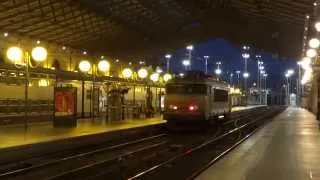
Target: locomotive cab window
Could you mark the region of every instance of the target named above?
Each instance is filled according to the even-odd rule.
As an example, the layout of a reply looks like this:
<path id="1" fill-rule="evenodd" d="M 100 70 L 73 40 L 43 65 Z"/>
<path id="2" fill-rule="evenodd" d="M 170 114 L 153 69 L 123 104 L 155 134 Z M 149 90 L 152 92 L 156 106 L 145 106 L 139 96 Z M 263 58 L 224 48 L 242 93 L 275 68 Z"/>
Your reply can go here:
<path id="1" fill-rule="evenodd" d="M 170 84 L 166 86 L 166 93 L 169 94 L 205 94 L 207 93 L 207 89 L 206 85 L 202 84 Z"/>
<path id="2" fill-rule="evenodd" d="M 219 89 L 214 89 L 214 101 L 217 102 L 227 102 L 228 100 L 228 91 Z"/>

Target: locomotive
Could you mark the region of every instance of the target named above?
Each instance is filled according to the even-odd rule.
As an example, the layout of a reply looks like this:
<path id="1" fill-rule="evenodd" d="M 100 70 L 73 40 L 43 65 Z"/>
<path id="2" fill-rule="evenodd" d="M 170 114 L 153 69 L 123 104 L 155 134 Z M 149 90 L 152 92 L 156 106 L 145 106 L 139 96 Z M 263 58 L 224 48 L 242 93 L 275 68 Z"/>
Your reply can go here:
<path id="1" fill-rule="evenodd" d="M 214 76 L 210 76 L 198 71 L 190 71 L 183 77 L 176 77 L 169 81 L 166 85 L 166 94 L 164 98 L 164 111 L 163 116 L 165 120 L 169 123 L 184 122 L 215 122 L 219 119 L 227 119 L 231 112 L 231 99 L 229 95 L 229 88 L 227 83 Z"/>

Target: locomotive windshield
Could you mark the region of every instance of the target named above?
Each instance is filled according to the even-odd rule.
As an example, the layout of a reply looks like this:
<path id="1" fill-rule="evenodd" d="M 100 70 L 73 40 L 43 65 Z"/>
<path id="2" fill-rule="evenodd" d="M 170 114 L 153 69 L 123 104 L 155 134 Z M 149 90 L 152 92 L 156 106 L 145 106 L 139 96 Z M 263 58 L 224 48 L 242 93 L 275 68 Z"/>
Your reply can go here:
<path id="1" fill-rule="evenodd" d="M 170 84 L 166 86 L 166 93 L 169 94 L 206 94 L 206 91 L 207 89 L 205 84 Z"/>

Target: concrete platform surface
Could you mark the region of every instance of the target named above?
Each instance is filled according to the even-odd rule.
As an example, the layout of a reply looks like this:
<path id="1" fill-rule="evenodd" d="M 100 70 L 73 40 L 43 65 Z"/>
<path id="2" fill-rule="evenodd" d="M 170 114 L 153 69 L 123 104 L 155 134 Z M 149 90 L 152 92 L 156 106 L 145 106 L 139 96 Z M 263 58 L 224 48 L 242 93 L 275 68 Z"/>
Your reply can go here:
<path id="1" fill-rule="evenodd" d="M 196 178 L 198 180 L 320 180 L 320 142 L 319 123 L 311 113 L 303 109 L 295 108 L 289 108 L 279 115 L 272 121 L 216 163 L 210 167 Z"/>
<path id="2" fill-rule="evenodd" d="M 78 124 L 76 128 L 54 128 L 51 121 L 29 123 L 26 129 L 24 124 L 0 125 L 0 149 L 5 148 L 24 145 L 51 141 L 76 137 L 109 132 L 127 129 L 148 126 L 164 123 L 167 122 L 160 117 L 148 119 L 138 119 L 121 121 L 117 122 L 107 123 L 103 120 L 96 119 L 94 122 L 89 119 L 78 120 Z M 244 106 L 242 107 L 234 107 L 232 111 L 239 111 L 257 107 L 259 106 Z"/>
<path id="3" fill-rule="evenodd" d="M 143 119 L 127 120 L 118 122 L 106 123 L 102 120 L 98 120 L 92 121 L 88 119 L 79 120 L 77 127 L 73 128 L 53 128 L 52 122 L 34 123 L 28 124 L 27 128 L 23 125 L 12 125 L 0 126 L 0 149 L 10 147 L 37 143 L 41 142 L 45 142 L 76 137 L 115 131 L 133 128 L 158 124 L 165 123 L 165 121 L 160 117 L 154 117 L 156 118 Z"/>

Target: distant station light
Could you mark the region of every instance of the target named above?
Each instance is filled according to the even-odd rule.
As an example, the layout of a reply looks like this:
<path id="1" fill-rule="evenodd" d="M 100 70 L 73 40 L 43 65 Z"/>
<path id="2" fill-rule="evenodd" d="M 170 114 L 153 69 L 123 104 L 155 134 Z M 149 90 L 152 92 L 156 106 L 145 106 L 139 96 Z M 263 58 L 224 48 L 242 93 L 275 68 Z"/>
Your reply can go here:
<path id="1" fill-rule="evenodd" d="M 246 78 L 250 77 L 249 76 L 249 74 L 250 73 L 247 72 L 243 73 L 243 77 Z"/>
<path id="2" fill-rule="evenodd" d="M 306 53 L 309 58 L 312 58 L 316 56 L 317 54 L 316 50 L 314 49 L 308 49 Z"/>
<path id="3" fill-rule="evenodd" d="M 245 50 L 249 50 L 251 48 L 248 46 L 243 46 L 242 49 Z"/>
<path id="4" fill-rule="evenodd" d="M 39 40 L 37 40 L 36 43 L 39 44 L 42 42 Z"/>
<path id="5" fill-rule="evenodd" d="M 83 51 L 83 55 L 87 55 L 87 51 Z"/>
<path id="6" fill-rule="evenodd" d="M 190 60 L 183 60 L 182 63 L 184 66 L 190 66 Z"/>
<path id="7" fill-rule="evenodd" d="M 166 73 L 163 77 L 163 80 L 166 82 L 170 80 L 171 78 L 172 80 L 172 75 L 167 73 L 167 75 Z"/>
<path id="8" fill-rule="evenodd" d="M 156 68 L 156 72 L 158 73 L 162 73 L 163 71 L 158 65 Z"/>
<path id="9" fill-rule="evenodd" d="M 125 68 L 124 70 L 123 68 L 122 75 L 124 78 L 128 78 L 132 77 L 133 73 L 133 71 L 129 68 Z"/>
<path id="10" fill-rule="evenodd" d="M 141 65 L 145 64 L 145 61 L 139 61 L 140 66 Z"/>
<path id="11" fill-rule="evenodd" d="M 150 75 L 150 80 L 154 81 L 152 82 L 157 82 L 159 79 L 159 74 L 158 73 L 154 73 Z"/>
<path id="12" fill-rule="evenodd" d="M 216 69 L 215 72 L 216 75 L 220 75 L 222 73 L 221 69 Z"/>
<path id="13" fill-rule="evenodd" d="M 4 37 L 8 37 L 9 33 L 8 35 L 8 32 L 4 32 Z"/>
<path id="14" fill-rule="evenodd" d="M 312 38 L 309 42 L 309 46 L 312 48 L 319 48 L 320 44 L 320 43 L 319 39 L 315 38 Z"/>
<path id="15" fill-rule="evenodd" d="M 62 50 L 66 50 L 66 46 L 62 46 Z"/>
<path id="16" fill-rule="evenodd" d="M 289 69 L 287 72 L 290 76 L 294 74 L 294 70 L 293 69 Z"/>
<path id="17" fill-rule="evenodd" d="M 142 68 L 138 70 L 138 77 L 142 79 L 146 78 L 148 75 L 148 71 L 144 68 Z"/>
<path id="18" fill-rule="evenodd" d="M 192 50 L 194 49 L 193 45 L 188 45 L 186 48 L 186 49 L 191 51 Z"/>
<path id="19" fill-rule="evenodd" d="M 304 57 L 301 61 L 297 62 L 300 63 L 297 65 L 299 65 L 305 70 L 311 69 L 311 65 L 310 67 L 312 61 L 311 58 L 307 57 Z"/>
<path id="20" fill-rule="evenodd" d="M 319 31 L 320 33 L 320 21 L 319 21 L 315 23 L 315 27 L 318 33 Z"/>
<path id="21" fill-rule="evenodd" d="M 242 56 L 245 60 L 246 59 L 250 58 L 250 54 L 248 53 L 243 53 Z"/>

